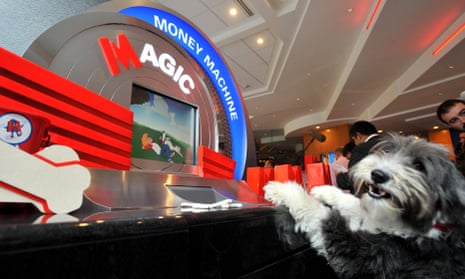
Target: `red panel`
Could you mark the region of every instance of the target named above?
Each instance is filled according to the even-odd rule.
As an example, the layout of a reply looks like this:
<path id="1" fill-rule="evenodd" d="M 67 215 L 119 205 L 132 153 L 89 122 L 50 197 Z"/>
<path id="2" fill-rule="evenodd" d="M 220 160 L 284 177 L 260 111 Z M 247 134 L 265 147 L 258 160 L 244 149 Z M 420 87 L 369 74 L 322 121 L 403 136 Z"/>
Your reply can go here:
<path id="1" fill-rule="evenodd" d="M 13 111 L 32 113 L 48 118 L 51 123 L 49 131 L 51 143 L 66 145 L 76 150 L 80 157 L 83 165 L 91 167 L 118 169 L 129 169 L 130 163 L 133 114 L 130 110 L 105 98 L 42 67 L 0 48 L 0 104 L 4 107 L 9 108 Z"/>
<path id="2" fill-rule="evenodd" d="M 305 155 L 304 158 L 304 163 L 305 165 L 318 162 L 317 157 L 314 155 Z"/>
<path id="3" fill-rule="evenodd" d="M 288 164 L 284 164 L 280 165 L 276 165 L 274 168 L 274 180 L 281 182 L 293 181 L 295 180 L 294 173 L 293 168 L 292 170 L 292 165 Z"/>
<path id="4" fill-rule="evenodd" d="M 269 181 L 275 180 L 274 179 L 274 168 L 264 168 L 264 175 L 265 183 Z"/>
<path id="5" fill-rule="evenodd" d="M 203 177 L 224 178 L 234 178 L 234 171 L 236 164 L 234 160 L 222 154 L 208 148 L 204 146 L 199 146 L 198 160 L 198 164 L 200 168 Z"/>
<path id="6" fill-rule="evenodd" d="M 258 194 L 258 195 L 262 196 L 264 195 L 263 186 L 265 185 L 266 181 L 265 182 L 264 168 L 262 167 L 248 167 L 247 170 L 246 179 L 247 177 L 247 183 L 251 190 Z"/>
<path id="7" fill-rule="evenodd" d="M 302 170 L 300 166 L 292 166 L 293 174 L 294 174 L 294 178 L 296 182 L 302 185 L 303 184 L 302 175 Z"/>
<path id="8" fill-rule="evenodd" d="M 306 165 L 306 169 L 308 180 L 308 186 L 307 186 L 309 191 L 314 187 L 316 186 L 329 185 L 331 184 L 331 180 L 329 171 L 329 166 L 328 164 L 320 163 L 311 163 L 313 164 L 308 164 Z"/>

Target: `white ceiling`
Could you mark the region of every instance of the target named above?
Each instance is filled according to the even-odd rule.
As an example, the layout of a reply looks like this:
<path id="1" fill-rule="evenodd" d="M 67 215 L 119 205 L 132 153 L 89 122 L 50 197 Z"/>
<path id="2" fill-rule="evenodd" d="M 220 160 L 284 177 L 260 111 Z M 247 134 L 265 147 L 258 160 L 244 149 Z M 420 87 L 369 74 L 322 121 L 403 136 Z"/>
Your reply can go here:
<path id="1" fill-rule="evenodd" d="M 458 98 L 465 89 L 465 40 L 465 30 L 461 32 L 435 56 L 431 53 L 455 31 L 465 23 L 465 0 L 245 0 L 159 0 L 160 3 L 176 11 L 197 25 L 220 49 L 241 88 L 254 132 L 284 129 L 284 136 L 300 136 L 319 125 L 323 129 L 360 120 L 372 121 L 379 129 L 401 131 L 407 134 L 419 133 L 431 130 L 434 124 L 444 128 L 435 117 L 436 107 L 445 99 Z M 228 9 L 233 6 L 238 7 L 239 14 L 235 19 L 228 16 Z M 254 13 L 249 16 L 240 6 L 241 1 Z M 258 36 L 264 37 L 264 44 L 260 46 L 255 42 Z M 369 27 L 367 26 L 377 5 L 378 9 Z"/>

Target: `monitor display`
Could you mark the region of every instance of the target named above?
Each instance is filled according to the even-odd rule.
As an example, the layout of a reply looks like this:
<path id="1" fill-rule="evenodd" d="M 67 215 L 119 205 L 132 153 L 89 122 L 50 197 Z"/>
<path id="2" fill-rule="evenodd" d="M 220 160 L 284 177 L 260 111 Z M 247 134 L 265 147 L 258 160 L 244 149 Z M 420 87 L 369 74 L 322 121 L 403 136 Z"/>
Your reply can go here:
<path id="1" fill-rule="evenodd" d="M 335 159 L 335 152 L 329 152 L 328 155 L 328 160 L 330 164 L 334 163 Z"/>
<path id="2" fill-rule="evenodd" d="M 158 92 L 153 91 L 134 84 L 132 92 L 130 108 L 134 115 L 132 147 L 132 153 L 131 157 L 141 159 L 180 164 L 195 164 L 196 160 L 198 125 L 198 108 L 185 102 L 173 98 Z"/>

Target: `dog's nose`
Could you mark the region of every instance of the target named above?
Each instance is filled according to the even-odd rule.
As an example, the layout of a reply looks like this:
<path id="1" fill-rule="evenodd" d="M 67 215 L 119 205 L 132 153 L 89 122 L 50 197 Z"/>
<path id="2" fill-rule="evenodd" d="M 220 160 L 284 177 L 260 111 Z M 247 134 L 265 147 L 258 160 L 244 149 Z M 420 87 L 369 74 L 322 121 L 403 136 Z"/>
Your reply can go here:
<path id="1" fill-rule="evenodd" d="M 383 183 L 389 180 L 389 175 L 384 172 L 383 171 L 379 169 L 376 169 L 371 172 L 371 177 L 374 182 L 378 184 L 381 183 Z"/>

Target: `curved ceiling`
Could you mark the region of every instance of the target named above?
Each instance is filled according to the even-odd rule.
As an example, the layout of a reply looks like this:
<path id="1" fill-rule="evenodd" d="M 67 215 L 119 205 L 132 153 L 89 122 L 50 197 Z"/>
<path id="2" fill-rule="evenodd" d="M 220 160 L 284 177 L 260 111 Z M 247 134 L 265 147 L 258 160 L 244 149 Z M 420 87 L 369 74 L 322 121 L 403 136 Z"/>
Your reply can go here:
<path id="1" fill-rule="evenodd" d="M 461 32 L 461 27 L 465 26 L 465 1 L 410 0 L 406 1 L 364 0 L 331 1 L 323 0 L 162 0 L 158 2 L 176 11 L 190 20 L 206 33 L 221 51 L 241 88 L 254 131 L 284 129 L 284 136 L 300 136 L 319 125 L 323 129 L 360 120 L 372 121 L 379 129 L 401 131 L 407 134 L 415 134 L 431 130 L 434 124 L 443 127 L 435 115 L 436 107 L 446 98 L 458 98 L 465 89 L 465 31 Z M 434 56 L 433 52 L 455 32 L 456 36 Z M 239 14 L 235 17 L 230 17 L 228 12 L 231 7 L 236 7 Z M 257 37 L 263 38 L 263 44 L 257 44 Z"/>

